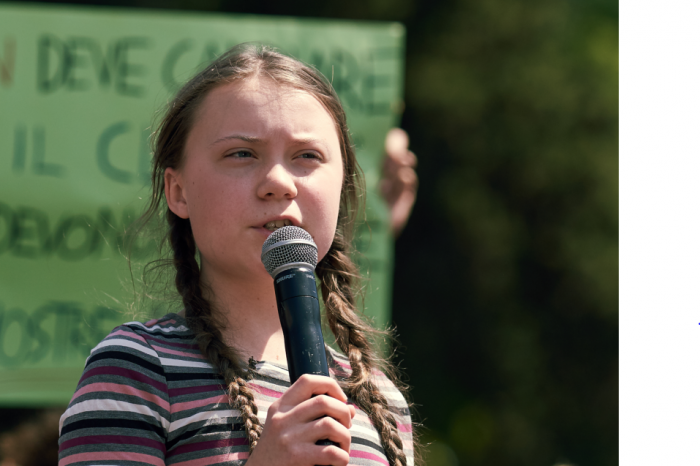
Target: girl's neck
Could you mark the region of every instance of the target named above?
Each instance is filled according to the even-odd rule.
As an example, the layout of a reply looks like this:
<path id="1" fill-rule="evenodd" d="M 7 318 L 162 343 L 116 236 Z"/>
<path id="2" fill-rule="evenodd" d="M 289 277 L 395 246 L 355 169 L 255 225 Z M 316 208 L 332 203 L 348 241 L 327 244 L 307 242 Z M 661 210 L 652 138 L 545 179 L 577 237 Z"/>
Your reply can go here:
<path id="1" fill-rule="evenodd" d="M 266 280 L 226 280 L 219 277 L 206 274 L 203 269 L 202 279 L 207 285 L 206 297 L 213 306 L 214 311 L 223 316 L 226 327 L 221 329 L 223 339 L 226 344 L 239 350 L 246 359 L 252 356 L 255 360 L 263 360 L 286 364 L 286 356 L 283 335 L 278 315 L 276 301 L 272 279 Z"/>

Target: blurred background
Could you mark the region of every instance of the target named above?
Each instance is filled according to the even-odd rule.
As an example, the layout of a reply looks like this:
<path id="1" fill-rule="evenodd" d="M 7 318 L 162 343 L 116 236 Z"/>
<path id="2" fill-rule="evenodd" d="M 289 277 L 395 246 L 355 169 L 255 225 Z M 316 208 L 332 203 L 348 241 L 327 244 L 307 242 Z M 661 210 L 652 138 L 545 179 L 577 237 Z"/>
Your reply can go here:
<path id="1" fill-rule="evenodd" d="M 393 320 L 399 334 L 398 358 L 422 424 L 428 466 L 487 465 L 615 465 L 618 461 L 618 5 L 614 0 L 533 0 L 529 2 L 498 0 L 360 0 L 352 2 L 223 1 L 217 0 L 70 2 L 76 4 L 402 22 L 407 30 L 405 107 L 401 125 L 408 133 L 418 161 L 419 192 L 413 214 L 396 242 L 393 306 Z M 44 447 L 52 433 L 41 427 L 55 422 L 56 411 L 1 409 L 0 446 L 5 453 L 18 441 Z M 18 464 L 56 464 L 52 460 L 14 458 Z"/>

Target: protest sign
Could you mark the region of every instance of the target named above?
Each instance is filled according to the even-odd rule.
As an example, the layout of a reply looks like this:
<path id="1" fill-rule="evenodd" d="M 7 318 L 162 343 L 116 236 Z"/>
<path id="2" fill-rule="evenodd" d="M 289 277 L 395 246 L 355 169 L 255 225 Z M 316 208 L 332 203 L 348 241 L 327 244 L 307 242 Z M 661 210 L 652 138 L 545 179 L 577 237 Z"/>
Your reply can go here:
<path id="1" fill-rule="evenodd" d="M 128 270 L 124 233 L 141 212 L 149 195 L 150 137 L 154 127 L 156 112 L 188 77 L 210 60 L 236 43 L 255 41 L 269 44 L 316 67 L 331 80 L 348 113 L 349 125 L 366 178 L 367 221 L 358 226 L 358 258 L 364 275 L 372 278 L 366 285 L 365 311 L 380 328 L 389 322 L 393 246 L 388 221 L 388 211 L 377 192 L 385 134 L 397 123 L 401 110 L 404 29 L 394 23 L 362 23 L 274 17 L 8 4 L 0 5 L 0 404 L 25 405 L 66 403 L 74 390 L 89 350 L 117 325 L 134 318 L 147 319 L 156 315 L 161 305 L 142 300 L 141 265 L 153 258 L 154 242 L 136 242 L 131 253 L 134 269 Z"/>

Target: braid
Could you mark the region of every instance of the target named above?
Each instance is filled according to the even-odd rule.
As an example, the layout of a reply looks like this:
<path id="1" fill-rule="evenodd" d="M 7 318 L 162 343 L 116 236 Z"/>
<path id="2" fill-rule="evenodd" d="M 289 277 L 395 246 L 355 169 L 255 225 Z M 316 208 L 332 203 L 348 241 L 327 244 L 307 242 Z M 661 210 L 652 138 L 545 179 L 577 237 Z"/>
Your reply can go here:
<path id="1" fill-rule="evenodd" d="M 195 257 L 196 247 L 189 220 L 183 219 L 168 211 L 167 216 L 170 227 L 169 237 L 173 252 L 173 260 L 176 271 L 175 284 L 185 306 L 187 325 L 194 333 L 201 352 L 213 366 L 219 370 L 227 386 L 231 407 L 238 410 L 244 422 L 246 434 L 252 454 L 262 433 L 262 426 L 257 416 L 258 409 L 255 403 L 253 390 L 246 383 L 244 376 L 250 372 L 240 363 L 241 359 L 237 351 L 224 343 L 221 332 L 221 319 L 217 319 L 210 304 L 203 294 L 200 279 L 200 269 Z"/>
<path id="2" fill-rule="evenodd" d="M 344 384 L 349 396 L 366 412 L 380 436 L 382 445 L 391 466 L 406 466 L 407 462 L 396 421 L 385 398 L 372 380 L 371 375 L 377 359 L 366 336 L 381 333 L 364 322 L 355 312 L 353 285 L 354 280 L 357 275 L 356 267 L 345 253 L 347 247 L 343 237 L 337 234 L 330 250 L 316 268 L 317 273 L 321 281 L 321 290 L 324 301 L 329 327 L 335 336 L 341 350 L 348 356 L 352 370 L 349 380 Z"/>

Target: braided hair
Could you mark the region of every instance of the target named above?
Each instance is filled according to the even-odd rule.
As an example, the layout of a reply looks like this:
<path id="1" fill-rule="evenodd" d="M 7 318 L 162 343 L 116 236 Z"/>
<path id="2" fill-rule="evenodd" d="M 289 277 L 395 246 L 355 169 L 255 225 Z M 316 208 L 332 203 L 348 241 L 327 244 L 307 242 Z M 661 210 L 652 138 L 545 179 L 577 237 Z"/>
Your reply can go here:
<path id="1" fill-rule="evenodd" d="M 369 417 L 377 431 L 391 466 L 408 466 L 395 419 L 386 400 L 371 377 L 373 370 L 381 367 L 401 389 L 391 365 L 377 356 L 371 344 L 375 336 L 382 334 L 363 321 L 355 311 L 355 281 L 358 276 L 357 270 L 349 256 L 350 243 L 362 182 L 361 171 L 357 163 L 347 127 L 346 117 L 339 99 L 327 79 L 316 70 L 267 46 L 243 44 L 231 49 L 210 64 L 184 85 L 168 105 L 154 141 L 154 152 L 151 200 L 142 220 L 144 224 L 161 214 L 165 217 L 168 231 L 167 240 L 172 251 L 172 263 L 176 271 L 175 284 L 184 306 L 187 324 L 194 334 L 201 352 L 224 379 L 232 408 L 240 411 L 252 453 L 262 433 L 253 391 L 246 382 L 251 373 L 239 351 L 225 343 L 222 335 L 223 319 L 205 297 L 197 256 L 197 249 L 189 219 L 182 219 L 168 209 L 164 199 L 164 174 L 167 167 L 176 169 L 182 165 L 185 143 L 200 104 L 213 88 L 227 83 L 256 77 L 270 79 L 278 84 L 306 91 L 317 99 L 333 118 L 340 142 L 344 171 L 338 226 L 330 250 L 316 268 L 321 284 L 321 291 L 329 327 L 333 333 L 341 350 L 349 357 L 352 373 L 341 385 L 346 393 Z"/>

